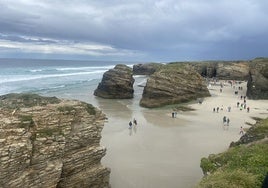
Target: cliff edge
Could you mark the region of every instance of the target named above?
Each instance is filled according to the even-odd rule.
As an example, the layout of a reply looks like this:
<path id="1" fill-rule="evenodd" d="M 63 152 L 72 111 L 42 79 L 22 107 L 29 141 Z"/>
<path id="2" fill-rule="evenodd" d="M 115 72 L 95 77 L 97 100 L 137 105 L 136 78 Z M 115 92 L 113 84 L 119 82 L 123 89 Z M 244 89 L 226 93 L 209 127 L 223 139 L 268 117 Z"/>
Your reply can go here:
<path id="1" fill-rule="evenodd" d="M 80 101 L 62 100 L 52 97 L 43 97 L 33 94 L 9 94 L 0 97 L 0 158 L 1 162 L 0 171 L 0 185 L 5 188 L 12 187 L 29 187 L 33 188 L 46 187 L 81 187 L 91 187 L 98 188 L 109 187 L 109 178 L 110 170 L 102 166 L 100 162 L 101 158 L 105 155 L 106 149 L 99 145 L 101 137 L 101 131 L 104 125 L 105 116 L 102 112 L 91 105 Z"/>

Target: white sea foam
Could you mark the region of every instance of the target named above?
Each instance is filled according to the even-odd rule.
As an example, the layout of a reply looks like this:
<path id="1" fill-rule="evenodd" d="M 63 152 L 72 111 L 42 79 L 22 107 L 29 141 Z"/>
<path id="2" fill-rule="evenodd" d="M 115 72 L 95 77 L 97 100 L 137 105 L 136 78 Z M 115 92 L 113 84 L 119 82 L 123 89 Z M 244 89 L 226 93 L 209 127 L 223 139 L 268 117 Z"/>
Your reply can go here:
<path id="1" fill-rule="evenodd" d="M 105 70 L 103 69 L 107 70 L 110 69 L 114 67 L 114 65 L 110 65 L 108 66 L 98 66 L 82 67 L 70 67 L 56 68 L 57 71 L 65 71 L 80 70 L 86 70 L 90 69 L 90 70 L 94 69 L 98 69 Z"/>
<path id="2" fill-rule="evenodd" d="M 62 74 L 58 74 L 40 75 L 16 75 L 16 77 L 5 77 L 1 78 L 0 76 L 0 83 L 16 82 L 23 81 L 27 81 L 40 79 L 49 78 L 66 77 L 70 76 L 87 75 L 98 74 L 103 73 L 106 71 L 104 70 L 95 70 L 97 71 L 81 72 L 70 73 Z"/>
<path id="3" fill-rule="evenodd" d="M 29 71 L 34 73 L 37 72 L 42 72 L 44 70 L 40 69 L 33 69 L 31 70 Z"/>

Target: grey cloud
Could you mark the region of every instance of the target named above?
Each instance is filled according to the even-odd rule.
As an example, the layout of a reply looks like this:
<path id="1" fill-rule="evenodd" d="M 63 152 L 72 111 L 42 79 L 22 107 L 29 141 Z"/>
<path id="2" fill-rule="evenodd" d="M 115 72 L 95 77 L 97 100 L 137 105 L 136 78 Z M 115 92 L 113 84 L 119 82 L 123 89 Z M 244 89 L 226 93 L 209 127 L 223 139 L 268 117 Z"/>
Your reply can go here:
<path id="1" fill-rule="evenodd" d="M 25 42 L 29 42 L 20 36 L 25 36 L 29 38 L 39 38 L 41 43 L 57 41 L 57 40 L 64 41 L 102 44 L 110 46 L 115 49 L 131 51 L 135 54 L 139 53 L 146 54 L 148 58 L 193 58 L 242 57 L 246 57 L 245 52 L 251 52 L 253 57 L 260 54 L 255 50 L 251 50 L 251 45 L 262 46 L 264 40 L 268 41 L 266 36 L 268 32 L 267 12 L 268 4 L 265 0 L 241 0 L 237 1 L 227 0 L 218 1 L 198 0 L 190 0 L 186 1 L 180 0 L 147 0 L 125 1 L 121 0 L 109 1 L 63 0 L 33 1 L 35 0 L 9 2 L 0 0 L 0 6 L 3 11 L 0 12 L 0 33 L 10 36 L 6 40 Z M 267 51 L 261 49 L 262 56 L 267 55 Z M 244 44 L 239 48 L 233 49 L 235 45 Z M 44 38 L 48 38 L 48 41 L 43 41 Z M 234 50 L 236 54 L 232 55 Z"/>

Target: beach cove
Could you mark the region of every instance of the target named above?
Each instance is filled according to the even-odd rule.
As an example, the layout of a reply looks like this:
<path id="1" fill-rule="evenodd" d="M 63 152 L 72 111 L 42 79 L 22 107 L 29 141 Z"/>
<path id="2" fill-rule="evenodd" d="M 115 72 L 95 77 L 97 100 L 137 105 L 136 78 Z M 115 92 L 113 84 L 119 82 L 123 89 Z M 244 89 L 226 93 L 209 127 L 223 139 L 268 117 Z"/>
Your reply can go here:
<path id="1" fill-rule="evenodd" d="M 241 84 L 244 89 L 236 95 L 233 88 L 225 81 L 222 93 L 220 90 L 220 81 L 208 88 L 212 96 L 204 99 L 203 104 L 198 104 L 196 100 L 188 106 L 197 110 L 186 112 L 178 112 L 177 117 L 172 119 L 172 107 L 168 107 L 153 109 L 147 109 L 139 106 L 139 101 L 141 97 L 143 88 L 136 85 L 145 78 L 137 76 L 134 86 L 135 91 L 133 100 L 116 100 L 96 98 L 91 101 L 97 106 L 106 114 L 108 119 L 102 132 L 102 137 L 101 144 L 107 148 L 107 154 L 102 160 L 103 165 L 108 166 L 111 170 L 110 182 L 112 187 L 120 188 L 121 187 L 193 187 L 199 182 L 203 175 L 200 167 L 200 161 L 202 157 L 207 157 L 209 154 L 222 152 L 226 150 L 232 141 L 237 141 L 241 135 L 239 134 L 241 125 L 245 129 L 249 127 L 246 123 L 256 123 L 251 117 L 259 117 L 263 118 L 267 117 L 267 100 L 247 100 L 247 104 L 250 108 L 249 114 L 246 109 L 241 110 L 236 106 L 238 101 L 243 102 L 239 97 L 245 95 L 246 91 L 246 81 Z M 228 129 L 224 128 L 222 120 L 224 116 L 230 118 L 230 124 Z M 133 118 L 137 119 L 138 125 L 129 129 L 128 124 Z M 212 108 L 223 107 L 223 110 L 214 113 Z M 231 106 L 231 112 L 226 111 L 228 106 Z"/>
<path id="2" fill-rule="evenodd" d="M 214 82 L 208 87 L 211 97 L 205 98 L 201 105 L 198 100 L 189 103 L 186 105 L 196 110 L 183 112 L 177 111 L 177 118 L 172 118 L 173 109 L 176 105 L 152 109 L 140 107 L 139 103 L 143 92 L 143 87 L 138 87 L 146 84 L 147 76 L 135 76 L 134 91 L 134 99 L 105 99 L 93 96 L 94 91 L 97 87 L 104 72 L 114 66 L 114 61 L 101 66 L 90 66 L 85 62 L 77 62 L 80 66 L 74 67 L 72 62 L 59 62 L 54 66 L 50 61 L 41 66 L 32 64 L 35 62 L 21 63 L 12 61 L 17 68 L 13 70 L 13 64 L 2 64 L 1 73 L 1 94 L 14 93 L 35 93 L 44 96 L 55 96 L 59 98 L 80 100 L 91 104 L 103 111 L 106 115 L 107 119 L 101 134 L 101 146 L 106 147 L 107 151 L 101 161 L 103 165 L 111 169 L 110 180 L 111 186 L 116 188 L 125 187 L 193 187 L 200 181 L 203 176 L 200 166 L 200 159 L 209 155 L 225 151 L 232 141 L 237 141 L 240 137 L 239 133 L 241 125 L 245 128 L 250 127 L 246 123 L 252 124 L 256 122 L 250 117 L 267 117 L 267 100 L 247 100 L 247 107 L 251 107 L 249 113 L 244 109 L 237 108 L 237 102 L 244 102 L 239 98 L 246 95 L 246 81 L 236 87 L 244 87 L 235 96 L 235 90 L 225 81 Z M 229 128 L 223 126 L 223 116 L 230 119 Z M 129 129 L 129 124 L 135 118 L 139 124 Z M 224 108 L 217 113 L 212 110 L 217 107 Z M 220 83 L 224 84 L 223 91 L 220 92 Z M 228 107 L 231 107 L 231 112 L 227 112 Z"/>

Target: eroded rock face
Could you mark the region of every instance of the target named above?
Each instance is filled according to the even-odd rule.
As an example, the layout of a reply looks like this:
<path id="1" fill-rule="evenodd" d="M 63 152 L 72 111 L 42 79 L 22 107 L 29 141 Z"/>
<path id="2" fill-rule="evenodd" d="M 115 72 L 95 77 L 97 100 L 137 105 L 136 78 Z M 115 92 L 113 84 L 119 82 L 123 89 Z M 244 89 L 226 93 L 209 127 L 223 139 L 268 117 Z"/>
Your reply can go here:
<path id="1" fill-rule="evenodd" d="M 247 96 L 252 99 L 268 99 L 268 59 L 266 58 L 260 58 L 253 60 L 250 65 L 249 77 L 247 87 Z"/>
<path id="2" fill-rule="evenodd" d="M 206 86 L 203 81 L 203 78 L 195 71 L 191 69 L 184 66 L 179 68 L 175 65 L 171 65 L 156 72 L 150 76 L 144 89 L 142 98 L 140 102 L 141 106 L 150 108 L 154 107 L 158 107 L 170 104 L 174 104 L 188 101 L 199 98 L 204 97 L 210 96 L 209 92 Z"/>
<path id="3" fill-rule="evenodd" d="M 46 187 L 94 187 L 98 188 L 109 187 L 109 178 L 110 170 L 102 166 L 100 162 L 101 158 L 105 155 L 106 149 L 99 145 L 101 137 L 101 131 L 104 125 L 105 115 L 100 111 L 89 104 L 77 101 L 61 100 L 54 98 L 44 98 L 37 95 L 16 94 L 0 96 L 0 158 L 1 162 L 0 171 L 0 185 L 5 188 L 14 187 L 29 187 L 33 188 Z"/>
<path id="4" fill-rule="evenodd" d="M 150 75 L 152 74 L 164 65 L 159 63 L 147 63 L 145 64 L 137 64 L 133 66 L 133 74 L 136 75 Z"/>
<path id="5" fill-rule="evenodd" d="M 217 73 L 217 63 L 207 63 L 203 62 L 205 63 L 192 63 L 191 65 L 193 66 L 194 70 L 196 70 L 201 76 L 211 78 L 218 76 L 216 75 Z"/>
<path id="6" fill-rule="evenodd" d="M 248 79 L 249 71 L 249 63 L 245 61 L 243 62 L 227 62 L 229 61 L 223 62 L 218 62 L 214 61 L 216 62 L 205 62 L 189 63 L 201 76 L 211 78 L 215 77 L 216 78 L 224 80 L 246 80 Z"/>
<path id="7" fill-rule="evenodd" d="M 113 99 L 126 99 L 133 98 L 134 90 L 133 88 L 134 80 L 132 72 L 132 69 L 125 65 L 120 64 L 115 66 L 115 68 L 109 70 L 103 74 L 103 77 L 97 88 L 94 92 L 94 95 L 97 96 L 104 98 Z"/>
<path id="8" fill-rule="evenodd" d="M 248 80 L 249 70 L 249 63 L 247 62 L 239 62 L 235 63 L 218 63 L 216 70 L 216 75 L 218 79 L 231 80 Z"/>

